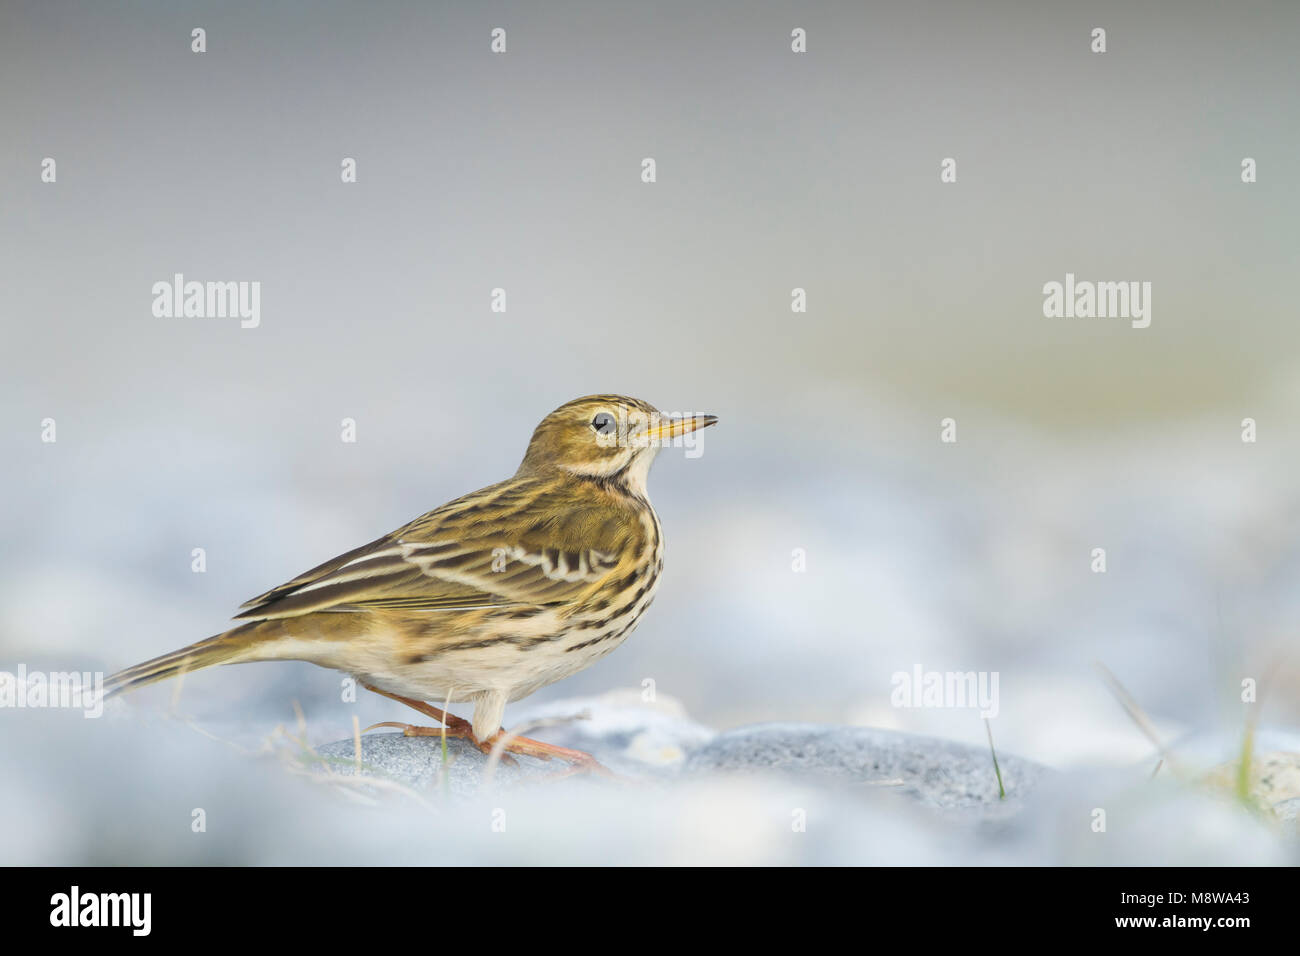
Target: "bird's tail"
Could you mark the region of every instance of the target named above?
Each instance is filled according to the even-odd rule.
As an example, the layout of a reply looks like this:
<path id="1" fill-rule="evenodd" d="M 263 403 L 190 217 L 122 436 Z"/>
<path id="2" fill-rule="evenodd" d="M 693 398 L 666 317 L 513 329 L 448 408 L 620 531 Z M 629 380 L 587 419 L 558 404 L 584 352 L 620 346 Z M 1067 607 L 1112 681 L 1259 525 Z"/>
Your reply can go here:
<path id="1" fill-rule="evenodd" d="M 117 672 L 106 679 L 104 693 L 106 698 L 195 670 L 247 658 L 250 633 L 260 622 L 244 625 Z"/>

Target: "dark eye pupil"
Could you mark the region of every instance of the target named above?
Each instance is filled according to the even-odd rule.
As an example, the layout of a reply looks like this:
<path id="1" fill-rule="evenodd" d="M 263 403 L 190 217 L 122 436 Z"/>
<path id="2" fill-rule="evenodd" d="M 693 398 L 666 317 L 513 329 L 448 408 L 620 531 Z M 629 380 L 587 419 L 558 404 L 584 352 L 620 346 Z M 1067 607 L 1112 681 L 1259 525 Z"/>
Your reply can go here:
<path id="1" fill-rule="evenodd" d="M 600 413 L 594 417 L 591 423 L 592 428 L 597 432 L 602 434 L 606 434 L 613 430 L 614 424 L 614 420 L 613 416 L 607 413 Z"/>

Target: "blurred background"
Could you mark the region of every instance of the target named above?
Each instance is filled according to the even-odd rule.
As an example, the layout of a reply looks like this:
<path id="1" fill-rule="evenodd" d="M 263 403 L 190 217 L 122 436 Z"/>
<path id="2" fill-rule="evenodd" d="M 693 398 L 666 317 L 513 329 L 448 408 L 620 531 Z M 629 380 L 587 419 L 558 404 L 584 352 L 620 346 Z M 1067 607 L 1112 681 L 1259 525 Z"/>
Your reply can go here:
<path id="1" fill-rule="evenodd" d="M 1260 680 L 1260 723 L 1292 731 L 1300 722 L 1296 579 L 1300 571 L 1300 341 L 1295 283 L 1300 270 L 1300 108 L 1294 74 L 1300 11 L 1294 4 L 893 4 L 311 3 L 7 3 L 0 12 L 0 267 L 4 344 L 0 354 L 0 668 L 114 670 L 220 631 L 241 601 L 515 469 L 535 422 L 563 401 L 592 392 L 625 392 L 671 411 L 718 414 L 697 458 L 661 453 L 649 488 L 666 531 L 666 565 L 657 603 L 622 649 L 532 701 L 654 684 L 714 728 L 779 719 L 874 725 L 984 742 L 977 711 L 892 708 L 890 675 L 911 669 L 999 672 L 998 747 L 1068 771 L 1152 761 L 1155 751 L 1106 690 L 1094 664 L 1108 666 L 1169 739 L 1240 732 L 1242 679 Z M 354 712 L 364 721 L 405 717 L 388 701 L 341 702 L 337 673 L 288 663 L 216 669 L 185 681 L 185 711 L 253 740 L 302 705 L 317 743 L 349 736 Z M 178 272 L 193 280 L 261 282 L 261 325 L 245 330 L 235 318 L 155 318 L 152 285 Z M 1151 323 L 1043 317 L 1043 284 L 1079 279 L 1151 282 Z M 60 747 L 0 741 L 0 777 L 53 760 Z M 143 708 L 167 703 L 166 687 L 136 696 Z M 490 52 L 494 27 L 506 29 L 507 53 Z M 1091 52 L 1093 27 L 1106 28 L 1107 52 Z M 793 28 L 807 30 L 807 53 L 791 52 Z M 1257 160 L 1258 182 L 1242 183 L 1243 158 Z M 791 312 L 792 289 L 806 289 L 807 313 Z M 57 182 L 41 182 L 43 158 L 57 161 Z M 939 181 L 946 157 L 956 159 L 957 182 Z M 356 183 L 340 182 L 344 158 L 356 160 Z M 342 419 L 356 420 L 356 442 L 340 441 Z M 206 30 L 206 53 L 191 52 L 193 28 Z M 193 548 L 206 549 L 206 573 L 191 571 Z M 492 289 L 506 289 L 507 311 L 491 311 Z M 1093 573 L 1093 548 L 1106 549 L 1106 573 Z M 36 806 L 12 791 L 0 806 Z"/>

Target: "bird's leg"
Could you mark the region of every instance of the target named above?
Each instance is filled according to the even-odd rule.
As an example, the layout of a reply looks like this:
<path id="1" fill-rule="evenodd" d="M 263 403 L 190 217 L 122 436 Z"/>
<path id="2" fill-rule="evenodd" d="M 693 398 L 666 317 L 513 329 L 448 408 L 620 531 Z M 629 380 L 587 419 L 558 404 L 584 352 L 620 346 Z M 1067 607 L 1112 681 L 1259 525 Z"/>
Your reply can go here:
<path id="1" fill-rule="evenodd" d="M 373 727 L 386 726 L 403 728 L 407 736 L 445 735 L 452 737 L 465 737 L 477 741 L 473 735 L 470 722 L 425 702 L 400 696 L 363 683 L 364 688 L 378 694 L 400 702 L 441 723 L 442 727 L 435 728 L 421 727 L 395 722 L 384 722 L 372 725 L 367 730 Z"/>
<path id="2" fill-rule="evenodd" d="M 431 704 L 391 693 L 363 683 L 362 686 L 371 691 L 402 703 L 440 722 L 444 726 L 438 727 L 431 727 L 401 723 L 396 721 L 386 721 L 370 725 L 366 731 L 379 727 L 392 727 L 403 730 L 403 736 L 456 737 L 468 740 L 481 751 L 485 753 L 490 752 L 490 745 L 486 746 L 473 733 L 471 723 Z M 502 761 L 508 765 L 514 765 L 516 761 L 505 755 Z"/>
<path id="3" fill-rule="evenodd" d="M 508 754 L 518 754 L 545 760 L 556 758 L 569 762 L 571 772 L 591 772 L 614 776 L 589 753 L 546 743 L 529 737 L 511 736 L 501 729 L 487 740 L 481 740 L 473 733 L 471 723 L 425 702 L 396 695 L 363 683 L 366 689 L 404 704 L 442 723 L 443 727 L 427 727 L 391 721 L 377 723 L 367 727 L 367 731 L 377 727 L 394 727 L 402 730 L 405 736 L 459 737 L 467 740 L 483 753 L 490 756 L 495 745 L 503 736 L 507 738 L 502 755 L 502 762 L 508 765 L 515 763 Z"/>

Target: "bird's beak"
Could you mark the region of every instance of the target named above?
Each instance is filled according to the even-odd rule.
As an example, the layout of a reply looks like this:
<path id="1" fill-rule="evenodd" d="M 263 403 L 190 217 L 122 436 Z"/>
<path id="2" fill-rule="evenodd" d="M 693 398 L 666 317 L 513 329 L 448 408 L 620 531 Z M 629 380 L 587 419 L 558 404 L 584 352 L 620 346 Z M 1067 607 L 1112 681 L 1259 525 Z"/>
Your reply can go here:
<path id="1" fill-rule="evenodd" d="M 695 415 L 697 416 L 675 418 L 663 420 L 651 426 L 647 431 L 645 437 L 649 441 L 668 442 L 674 438 L 709 426 L 718 422 L 718 417 L 711 415 Z"/>

